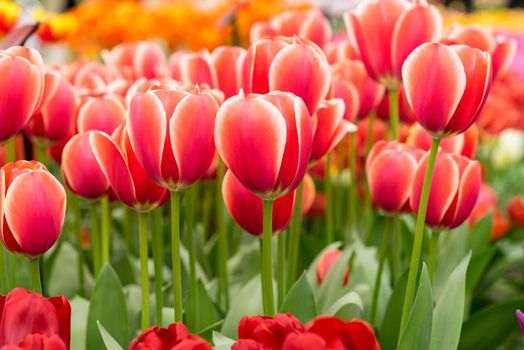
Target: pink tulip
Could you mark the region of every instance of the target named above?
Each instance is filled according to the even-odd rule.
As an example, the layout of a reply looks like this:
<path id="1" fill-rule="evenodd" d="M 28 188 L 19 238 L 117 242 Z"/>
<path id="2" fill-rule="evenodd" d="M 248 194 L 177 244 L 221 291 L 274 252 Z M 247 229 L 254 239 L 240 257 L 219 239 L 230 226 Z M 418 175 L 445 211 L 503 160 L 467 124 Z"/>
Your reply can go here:
<path id="1" fill-rule="evenodd" d="M 442 41 L 447 44 L 463 44 L 486 52 L 491 55 L 493 67 L 493 75 L 494 79 L 504 74 L 511 65 L 515 58 L 517 53 L 517 41 L 502 35 L 496 35 L 488 28 L 475 24 L 461 25 L 453 25 L 445 35 Z"/>
<path id="2" fill-rule="evenodd" d="M 178 82 L 168 77 L 165 77 L 157 79 L 152 79 L 142 78 L 138 79 L 129 86 L 124 94 L 125 98 L 126 106 L 129 106 L 133 97 L 139 93 L 144 93 L 152 89 L 157 89 L 163 85 L 168 85 L 174 88 L 180 87 L 179 86 Z"/>
<path id="3" fill-rule="evenodd" d="M 66 186 L 74 193 L 82 197 L 90 199 L 97 199 L 109 193 L 110 189 L 108 180 L 101 168 L 96 158 L 88 133 L 81 133 L 74 136 L 68 141 L 63 150 L 62 156 L 61 169 Z"/>
<path id="4" fill-rule="evenodd" d="M 436 159 L 430 190 L 427 211 L 425 219 L 426 224 L 431 227 L 440 229 L 445 228 L 455 228 L 464 222 L 468 217 L 472 211 L 480 191 L 481 181 L 481 170 L 480 163 L 459 155 L 439 152 Z M 411 204 L 412 209 L 416 212 L 418 211 L 423 182 L 427 164 L 428 154 L 419 162 L 412 187 Z"/>
<path id="5" fill-rule="evenodd" d="M 120 201 L 126 205 L 138 211 L 144 212 L 152 210 L 164 204 L 169 198 L 169 192 L 164 188 L 158 185 L 151 180 L 136 158 L 124 126 L 122 125 L 116 129 L 112 137 L 102 132 L 94 131 L 88 133 L 88 137 L 96 159 L 108 180 L 112 190 Z"/>
<path id="6" fill-rule="evenodd" d="M 90 97 L 80 106 L 77 121 L 77 128 L 79 133 L 86 132 L 92 130 L 98 130 L 110 134 L 125 120 L 126 114 L 126 110 L 124 105 L 119 98 L 113 95 L 107 95 L 100 97 Z"/>
<path id="7" fill-rule="evenodd" d="M 403 77 L 406 96 L 417 120 L 433 137 L 443 137 L 462 133 L 475 121 L 486 99 L 491 85 L 492 73 L 491 60 L 488 54 L 476 49 L 465 46 L 448 46 L 437 43 L 423 44 L 412 52 L 403 66 Z"/>
<path id="8" fill-rule="evenodd" d="M 218 78 L 211 55 L 207 50 L 203 50 L 200 52 L 186 52 L 182 53 L 178 52 L 171 56 L 170 63 L 171 74 L 172 78 L 183 84 L 189 84 L 193 85 L 198 84 L 206 84 L 212 88 L 218 88 Z"/>
<path id="9" fill-rule="evenodd" d="M 0 238 L 8 250 L 31 257 L 36 257 L 42 255 L 54 245 L 61 231 L 64 222 L 66 205 L 66 194 L 64 188 L 49 172 L 43 165 L 35 161 L 26 161 L 22 160 L 14 163 L 9 163 L 0 169 L 0 218 L 2 222 L 0 229 Z"/>
<path id="10" fill-rule="evenodd" d="M 225 175 L 223 180 L 222 189 L 225 205 L 229 213 L 242 228 L 249 233 L 255 236 L 261 236 L 263 231 L 263 200 L 259 197 L 245 188 L 232 172 L 228 170 Z M 272 215 L 272 230 L 273 234 L 277 233 L 285 229 L 290 221 L 294 211 L 296 193 L 293 191 L 275 200 Z"/>
<path id="11" fill-rule="evenodd" d="M 110 84 L 115 78 L 113 74 L 106 66 L 99 62 L 89 61 L 81 61 L 66 65 L 60 67 L 60 70 L 64 77 L 76 88 L 79 95 L 82 96 L 97 96 L 106 93 Z"/>
<path id="12" fill-rule="evenodd" d="M 40 107 L 44 92 L 44 68 L 39 53 L 35 50 L 15 47 L 4 51 L 0 51 L 0 69 L 2 76 L 0 86 L 0 143 L 19 133 L 32 116 Z"/>
<path id="13" fill-rule="evenodd" d="M 306 173 L 303 180 L 303 192 L 301 206 L 301 216 L 304 217 L 308 214 L 312 207 L 314 203 L 316 192 L 315 184 L 312 176 Z"/>
<path id="14" fill-rule="evenodd" d="M 370 76 L 390 89 L 395 88 L 402 79 L 401 72 L 404 61 L 415 48 L 424 43 L 439 40 L 443 21 L 439 11 L 433 6 L 429 5 L 423 0 L 412 2 L 404 0 L 373 0 L 363 2 L 355 9 L 344 14 L 344 19 L 349 36 L 357 44 L 361 58 Z"/>
<path id="15" fill-rule="evenodd" d="M 323 48 L 325 54 L 329 64 L 333 65 L 340 62 L 344 62 L 348 61 L 359 60 L 358 50 L 354 47 L 350 41 L 346 39 L 342 41 L 332 41 L 327 43 Z"/>
<path id="16" fill-rule="evenodd" d="M 264 95 L 247 95 L 241 94 L 228 100 L 221 106 L 217 116 L 215 131 L 215 138 L 217 150 L 227 166 L 244 186 L 252 192 L 265 199 L 272 199 L 277 198 L 293 190 L 298 186 L 305 174 L 311 153 L 312 137 L 312 121 L 304 103 L 300 98 L 285 92 L 274 92 Z"/>
<path id="17" fill-rule="evenodd" d="M 338 249 L 331 249 L 323 253 L 320 257 L 316 269 L 317 281 L 320 285 L 322 283 L 337 260 L 342 253 L 342 251 Z M 342 281 L 341 285 L 344 286 L 348 283 L 349 279 L 349 268 L 346 268 L 346 272 L 345 272 L 343 281 Z"/>
<path id="18" fill-rule="evenodd" d="M 407 100 L 405 90 L 402 84 L 398 88 L 398 105 L 399 119 L 400 121 L 410 125 L 414 123 L 416 120 L 415 116 Z M 390 101 L 389 91 L 385 91 L 381 101 L 377 107 L 376 110 L 377 117 L 381 119 L 386 121 L 390 119 Z"/>
<path id="19" fill-rule="evenodd" d="M 378 141 L 373 147 L 370 152 L 366 161 L 366 172 L 368 180 L 370 192 L 374 203 L 385 212 L 392 214 L 409 210 L 409 200 L 417 168 L 417 164 L 422 155 L 421 152 L 406 145 L 394 141 L 392 142 Z"/>
<path id="20" fill-rule="evenodd" d="M 357 127 L 352 123 L 344 119 L 344 102 L 340 99 L 334 99 L 325 101 L 321 104 L 312 118 L 313 119 L 314 131 L 310 162 L 313 162 L 321 158 L 333 150 L 346 135 L 348 133 L 357 131 Z"/>
<path id="21" fill-rule="evenodd" d="M 332 91 L 335 98 L 340 99 L 344 102 L 345 107 L 344 112 L 344 119 L 353 123 L 356 119 L 360 108 L 360 98 L 359 91 L 355 85 L 351 82 L 338 77 L 334 77 L 333 83 L 332 87 L 333 87 Z"/>
<path id="22" fill-rule="evenodd" d="M 218 88 L 224 92 L 226 99 L 237 94 L 242 85 L 242 65 L 246 54 L 246 50 L 242 48 L 233 46 L 220 46 L 213 51 L 211 56 L 213 64 L 217 74 Z"/>
<path id="23" fill-rule="evenodd" d="M 218 110 L 218 104 L 215 98 L 207 92 L 191 93 L 166 87 L 165 89 L 152 90 L 142 94 L 137 94 L 131 102 L 127 127 L 131 144 L 138 160 L 148 174 L 154 181 L 171 190 L 178 190 L 194 183 L 204 175 L 212 163 L 215 152 L 213 131 L 215 124 L 215 117 Z"/>

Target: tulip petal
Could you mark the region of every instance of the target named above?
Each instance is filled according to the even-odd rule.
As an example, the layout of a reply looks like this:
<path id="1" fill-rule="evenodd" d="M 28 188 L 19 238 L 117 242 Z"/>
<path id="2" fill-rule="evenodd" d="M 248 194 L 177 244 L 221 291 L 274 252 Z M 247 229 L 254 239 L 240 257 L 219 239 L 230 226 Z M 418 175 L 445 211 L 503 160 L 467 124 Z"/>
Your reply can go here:
<path id="1" fill-rule="evenodd" d="M 346 348 L 354 350 L 379 350 L 380 346 L 376 338 L 372 327 L 367 323 L 363 321 L 358 320 L 354 320 L 347 323 L 344 341 Z"/>
<path id="2" fill-rule="evenodd" d="M 241 86 L 242 78 L 242 64 L 246 55 L 246 50 L 240 47 L 228 46 L 221 46 L 214 50 L 212 54 L 212 61 L 217 74 L 218 82 L 218 86 L 225 95 L 228 98 L 237 94 Z"/>
<path id="3" fill-rule="evenodd" d="M 91 98 L 83 104 L 78 113 L 77 126 L 80 133 L 92 130 L 98 130 L 110 134 L 125 120 L 126 112 L 123 103 L 114 96 L 109 95 L 99 98 Z"/>
<path id="4" fill-rule="evenodd" d="M 480 164 L 476 161 L 470 161 L 465 158 L 458 156 L 454 156 L 455 159 L 463 159 L 456 162 L 464 164 L 458 167 L 465 167 L 465 169 L 461 169 L 461 177 L 457 195 L 457 206 L 454 212 L 453 221 L 450 226 L 450 228 L 455 228 L 464 222 L 471 213 L 476 203 L 480 191 L 481 181 L 481 169 Z"/>
<path id="5" fill-rule="evenodd" d="M 497 44 L 495 49 L 492 54 L 493 75 L 494 79 L 499 76 L 502 76 L 509 68 L 513 62 L 516 56 L 517 52 L 518 45 L 516 40 L 503 37 L 497 39 Z"/>

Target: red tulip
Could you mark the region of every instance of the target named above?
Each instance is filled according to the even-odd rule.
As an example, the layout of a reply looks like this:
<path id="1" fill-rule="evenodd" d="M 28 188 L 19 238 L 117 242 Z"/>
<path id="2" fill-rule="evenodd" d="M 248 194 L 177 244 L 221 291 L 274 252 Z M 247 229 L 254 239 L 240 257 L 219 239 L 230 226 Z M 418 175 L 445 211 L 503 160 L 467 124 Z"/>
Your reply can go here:
<path id="1" fill-rule="evenodd" d="M 171 190 L 177 190 L 192 184 L 205 175 L 213 160 L 215 152 L 213 131 L 215 123 L 215 117 L 218 110 L 218 103 L 212 95 L 204 91 L 193 94 L 181 90 L 166 88 L 153 90 L 135 96 L 131 102 L 127 127 L 131 144 L 138 160 L 148 174 L 154 181 Z"/>
<path id="2" fill-rule="evenodd" d="M 406 143 L 414 147 L 427 151 L 431 148 L 432 139 L 431 135 L 427 132 L 417 123 L 415 123 L 410 127 Z M 452 153 L 461 154 L 464 144 L 465 140 L 464 134 L 458 134 L 458 135 L 443 139 L 440 143 L 440 148 L 444 151 L 448 153 Z"/>
<path id="3" fill-rule="evenodd" d="M 23 50 L 16 47 L 4 51 L 0 49 L 0 69 L 2 76 L 0 87 L 0 126 L 0 143 L 17 134 L 27 123 L 32 116 L 40 107 L 44 92 L 44 70 L 40 55 L 36 50 L 28 49 Z"/>
<path id="4" fill-rule="evenodd" d="M 317 281 L 320 285 L 328 274 L 331 268 L 338 258 L 342 253 L 342 251 L 338 249 L 333 249 L 327 251 L 323 253 L 319 259 L 316 273 L 317 277 Z M 342 286 L 344 286 L 348 283 L 349 279 L 349 268 L 347 268 L 342 282 Z"/>
<path id="5" fill-rule="evenodd" d="M 17 345 L 24 349 L 47 349 L 49 348 L 28 347 L 32 343 L 36 345 L 42 341 L 52 344 L 57 344 L 60 342 L 52 339 L 57 335 L 65 345 L 64 349 L 69 349 L 70 338 L 71 308 L 67 299 L 63 296 L 47 299 L 36 293 L 19 288 L 15 288 L 6 296 L 0 296 L 0 346 L 11 345 Z M 61 350 L 61 347 L 54 348 L 53 346 L 52 350 Z"/>
<path id="6" fill-rule="evenodd" d="M 212 350 L 211 345 L 203 339 L 195 335 L 189 333 L 189 332 L 182 322 L 170 324 L 168 328 L 161 328 L 157 326 L 154 326 L 142 332 L 137 338 L 133 340 L 129 346 L 129 350 L 164 350 Z"/>
<path id="7" fill-rule="evenodd" d="M 225 205 L 229 213 L 242 228 L 249 233 L 256 236 L 260 236 L 263 231 L 263 203 L 262 199 L 258 197 L 243 186 L 231 171 L 227 170 L 223 180 L 222 189 Z M 295 200 L 295 190 L 275 200 L 272 214 L 273 216 L 272 232 L 277 233 L 285 229 L 289 223 L 294 212 Z"/>
<path id="8" fill-rule="evenodd" d="M 240 341 L 247 339 L 254 340 L 262 344 L 269 349 L 281 349 L 286 337 L 290 334 L 295 333 L 302 333 L 304 328 L 300 321 L 290 314 L 284 314 L 278 313 L 274 317 L 264 316 L 245 316 L 241 318 L 238 327 L 238 337 Z"/>
<path id="9" fill-rule="evenodd" d="M 414 149 L 404 144 L 393 142 L 378 141 L 371 149 L 366 162 L 366 170 L 371 196 L 375 204 L 381 209 L 387 213 L 397 213 L 409 209 L 409 199 L 410 197 L 418 161 L 422 155 Z"/>
<path id="10" fill-rule="evenodd" d="M 509 215 L 511 221 L 514 225 L 519 227 L 524 226 L 524 197 L 520 196 L 517 196 L 510 199 L 507 204 L 507 211 Z"/>
<path id="11" fill-rule="evenodd" d="M 375 0 L 361 3 L 358 8 L 344 14 L 344 19 L 349 36 L 357 44 L 361 58 L 370 76 L 389 88 L 395 88 L 402 79 L 401 70 L 404 62 L 408 56 L 415 48 L 424 43 L 434 41 L 440 37 L 442 25 L 442 18 L 439 11 L 433 6 L 429 5 L 423 0 L 412 3 L 405 0 Z"/>
<path id="12" fill-rule="evenodd" d="M 89 133 L 82 133 L 74 136 L 68 141 L 63 150 L 61 166 L 62 175 L 66 185 L 72 192 L 84 198 L 93 199 L 99 198 L 109 193 L 110 188 L 108 179 L 102 170 L 97 160 L 90 140 Z"/>
<path id="13" fill-rule="evenodd" d="M 98 130 L 110 134 L 126 119 L 126 110 L 124 105 L 120 99 L 113 95 L 106 95 L 101 97 L 89 97 L 81 106 L 78 113 L 77 128 L 79 133 L 83 133 L 92 130 Z"/>
<path id="14" fill-rule="evenodd" d="M 246 95 L 242 94 L 229 99 L 221 106 L 217 116 L 215 131 L 215 138 L 217 150 L 227 166 L 235 176 L 247 189 L 263 198 L 277 198 L 295 189 L 299 184 L 304 176 L 311 153 L 312 133 L 312 122 L 305 105 L 301 99 L 291 94 L 284 92 L 275 92 L 265 95 Z"/>
<path id="15" fill-rule="evenodd" d="M 68 348 L 60 337 L 56 335 L 50 336 L 43 335 L 36 333 L 27 336 L 20 344 L 16 345 L 7 345 L 0 348 L 0 350 L 68 350 Z"/>
<path id="16" fill-rule="evenodd" d="M 130 143 L 129 138 L 122 124 L 114 133 L 112 138 L 104 133 L 96 131 L 89 132 L 89 141 L 96 159 L 108 180 L 112 190 L 120 201 L 126 205 L 138 211 L 145 212 L 156 208 L 164 204 L 169 199 L 169 192 L 164 188 L 158 185 L 152 181 L 138 161 L 134 153 Z"/>
<path id="17" fill-rule="evenodd" d="M 492 75 L 491 60 L 489 54 L 466 46 L 448 46 L 436 43 L 420 45 L 406 60 L 403 69 L 403 78 L 407 99 L 413 111 L 418 122 L 434 137 L 450 136 L 464 132 L 476 119 L 486 99 L 491 83 Z"/>
<path id="18" fill-rule="evenodd" d="M 0 169 L 0 217 L 2 221 L 0 228 L 0 237 L 6 248 L 12 252 L 34 257 L 41 255 L 51 248 L 56 241 L 61 231 L 64 222 L 66 205 L 66 194 L 64 188 L 49 172 L 43 165 L 35 161 L 20 160 L 14 163 L 9 163 Z"/>
<path id="19" fill-rule="evenodd" d="M 469 227 L 473 226 L 491 212 L 493 215 L 493 220 L 491 230 L 491 239 L 496 240 L 504 236 L 509 231 L 511 224 L 502 214 L 497 205 L 498 201 L 498 197 L 495 191 L 487 183 L 483 183 L 480 188 L 478 198 L 468 219 Z"/>
<path id="20" fill-rule="evenodd" d="M 316 112 L 313 116 L 314 132 L 310 162 L 314 162 L 333 150 L 346 135 L 348 133 L 354 132 L 358 129 L 354 124 L 344 119 L 344 102 L 340 99 L 325 100 L 322 104 L 320 104 Z"/>
<path id="21" fill-rule="evenodd" d="M 242 85 L 242 65 L 246 54 L 246 50 L 242 48 L 234 46 L 220 46 L 213 51 L 211 56 L 213 64 L 217 74 L 218 88 L 224 93 L 226 98 L 228 98 L 237 94 Z"/>
<path id="22" fill-rule="evenodd" d="M 399 85 L 398 90 L 398 104 L 399 120 L 408 124 L 412 124 L 417 120 L 407 100 L 405 90 L 403 85 Z M 390 120 L 390 114 L 389 93 L 390 92 L 386 91 L 383 96 L 381 101 L 378 106 L 376 110 L 377 115 L 380 119 L 385 120 Z"/>
<path id="23" fill-rule="evenodd" d="M 321 337 L 313 333 L 306 333 L 308 332 L 300 334 L 291 334 L 288 336 L 286 338 L 282 348 L 284 350 L 323 350 L 327 349 L 327 345 L 325 340 Z"/>
<path id="24" fill-rule="evenodd" d="M 492 58 L 493 70 L 493 75 L 494 79 L 504 74 L 511 65 L 515 58 L 517 53 L 517 41 L 501 35 L 495 35 L 489 28 L 474 24 L 462 25 L 455 25 L 451 27 L 444 37 L 443 42 L 447 44 L 461 44 L 482 50 L 490 54 Z"/>
<path id="25" fill-rule="evenodd" d="M 425 221 L 428 226 L 435 228 L 455 228 L 464 222 L 468 217 L 472 211 L 480 191 L 481 179 L 481 172 L 480 163 L 459 155 L 439 152 L 436 158 L 435 167 L 431 184 L 427 210 Z M 428 159 L 427 153 L 422 160 L 418 164 L 412 189 L 411 204 L 411 208 L 416 212 L 418 211 L 421 192 Z"/>
<path id="26" fill-rule="evenodd" d="M 271 39 L 262 39 L 253 43 L 248 50 L 243 65 L 243 87 L 246 93 L 265 93 L 276 90 L 290 92 L 302 98 L 311 114 L 314 113 L 320 102 L 325 99 L 330 87 L 331 77 L 328 64 L 324 54 L 317 46 L 308 40 L 296 38 L 275 37 Z"/>
<path id="27" fill-rule="evenodd" d="M 378 341 L 375 336 L 373 329 L 367 322 L 357 320 L 345 322 L 338 318 L 330 316 L 320 316 L 306 324 L 306 332 L 317 334 L 325 340 L 327 345 L 325 349 L 340 349 L 363 350 L 379 350 L 380 346 Z"/>
<path id="28" fill-rule="evenodd" d="M 200 52 L 178 52 L 171 56 L 170 61 L 171 74 L 172 78 L 183 84 L 189 84 L 193 85 L 198 84 L 205 84 L 213 88 L 218 88 L 218 76 L 210 54 L 207 50 L 203 50 Z"/>

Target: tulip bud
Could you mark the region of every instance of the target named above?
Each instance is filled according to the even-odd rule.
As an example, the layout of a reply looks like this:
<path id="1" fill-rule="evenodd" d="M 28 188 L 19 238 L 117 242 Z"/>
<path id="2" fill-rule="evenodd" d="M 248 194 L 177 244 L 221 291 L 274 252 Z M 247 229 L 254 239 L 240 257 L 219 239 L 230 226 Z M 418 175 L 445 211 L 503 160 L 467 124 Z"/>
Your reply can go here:
<path id="1" fill-rule="evenodd" d="M 8 250 L 31 257 L 37 257 L 48 251 L 55 243 L 61 231 L 65 219 L 66 195 L 64 188 L 49 172 L 43 165 L 35 161 L 26 161 L 22 160 L 14 163 L 9 163 L 0 169 L 0 218 L 2 222 L 0 229 L 0 238 Z"/>
<path id="2" fill-rule="evenodd" d="M 196 350 L 212 350 L 211 345 L 203 339 L 190 333 L 182 322 L 170 324 L 168 328 L 161 328 L 158 326 L 154 326 L 142 332 L 137 338 L 133 340 L 129 346 L 129 350 L 160 349 L 171 349 Z"/>
<path id="3" fill-rule="evenodd" d="M 326 250 L 320 257 L 317 266 L 317 281 L 320 285 L 328 274 L 331 268 L 338 258 L 342 253 L 342 251 L 338 249 Z M 349 268 L 346 268 L 346 272 L 345 272 L 343 281 L 342 282 L 342 286 L 344 286 L 348 283 L 349 279 Z"/>
<path id="4" fill-rule="evenodd" d="M 514 225 L 519 227 L 524 226 L 524 197 L 517 196 L 511 198 L 507 204 L 507 211 L 509 215 L 511 221 Z"/>
<path id="5" fill-rule="evenodd" d="M 281 349 L 287 335 L 294 333 L 300 333 L 304 331 L 304 327 L 299 320 L 289 313 L 287 314 L 278 313 L 274 317 L 264 316 L 243 316 L 240 320 L 238 326 L 238 339 L 241 341 L 245 339 L 251 339 L 263 345 L 269 349 Z"/>

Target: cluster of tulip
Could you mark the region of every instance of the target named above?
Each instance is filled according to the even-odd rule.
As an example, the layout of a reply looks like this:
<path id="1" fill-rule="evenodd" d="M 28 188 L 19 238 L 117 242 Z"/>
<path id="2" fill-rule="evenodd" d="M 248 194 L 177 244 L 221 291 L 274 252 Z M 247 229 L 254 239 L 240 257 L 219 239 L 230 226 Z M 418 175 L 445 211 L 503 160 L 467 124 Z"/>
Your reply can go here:
<path id="1" fill-rule="evenodd" d="M 252 26 L 250 47 L 220 46 L 211 52 L 176 51 L 168 58 L 159 44 L 152 42 L 123 43 L 101 53 L 104 62 L 82 60 L 61 66 L 45 65 L 38 51 L 18 45 L 0 50 L 0 143 L 4 165 L 0 171 L 0 238 L 10 255 L 0 248 L 0 286 L 5 297 L 0 300 L 0 349 L 70 349 L 71 306 L 65 297 L 45 299 L 48 268 L 66 248 L 68 238 L 77 245 L 76 261 L 63 259 L 63 264 L 77 264 L 78 294 L 90 298 L 87 332 L 79 342 L 87 349 L 119 349 L 139 327 L 130 329 L 126 321 L 130 316 L 115 269 L 115 255 L 135 253 L 132 219 L 138 217 L 138 240 L 141 334 L 129 344 L 129 349 L 211 349 L 210 332 L 222 327 L 223 334 L 213 333 L 214 345 L 228 350 L 363 349 L 395 348 L 456 349 L 461 338 L 466 288 L 476 283 L 496 252 L 489 243 L 506 235 L 511 225 L 498 206 L 497 194 L 486 182 L 480 162 L 475 159 L 481 136 L 524 123 L 521 115 L 503 123 L 483 110 L 492 86 L 504 84 L 517 51 L 517 41 L 477 25 L 455 26 L 443 33 L 441 13 L 426 1 L 372 0 L 343 15 L 347 33 L 334 36 L 329 22 L 318 9 L 284 12 Z M 440 248 L 467 220 L 471 228 L 490 218 L 486 239 L 465 237 L 464 249 L 446 270 L 439 263 Z M 305 228 L 304 217 L 322 214 L 314 246 L 318 254 L 320 239 L 327 245 L 303 276 L 299 277 Z M 34 293 L 21 289 L 15 254 L 29 258 Z M 509 219 L 518 227 L 524 224 L 524 197 L 514 197 L 508 204 Z M 261 246 L 254 249 L 229 226 L 229 216 Z M 170 201 L 170 249 L 165 249 L 164 206 Z M 72 220 L 72 237 L 59 236 L 66 218 L 66 199 Z M 82 227 L 83 209 L 89 204 L 91 221 L 87 237 Z M 210 228 L 210 202 L 215 195 L 216 225 Z M 231 270 L 246 270 L 245 259 L 257 269 L 239 277 Z M 476 276 L 465 278 L 470 259 L 476 264 Z M 165 278 L 165 256 L 171 256 L 170 278 Z M 154 318 L 151 311 L 150 280 L 154 281 Z M 65 186 L 52 174 L 57 163 Z M 391 313 L 384 310 L 393 286 Z M 377 227 L 383 227 L 380 244 L 375 242 Z M 523 299 L 505 308 L 524 308 Z M 362 258 L 363 254 L 371 254 L 373 268 Z M 123 246 L 115 231 L 121 231 L 128 247 Z M 226 338 L 237 329 L 238 341 Z M 154 272 L 150 274 L 150 245 Z M 97 279 L 94 289 L 90 285 L 91 275 Z M 203 229 L 195 222 L 201 213 Z M 115 319 L 112 311 L 126 315 Z M 404 235 L 402 225 L 410 227 Z"/>

